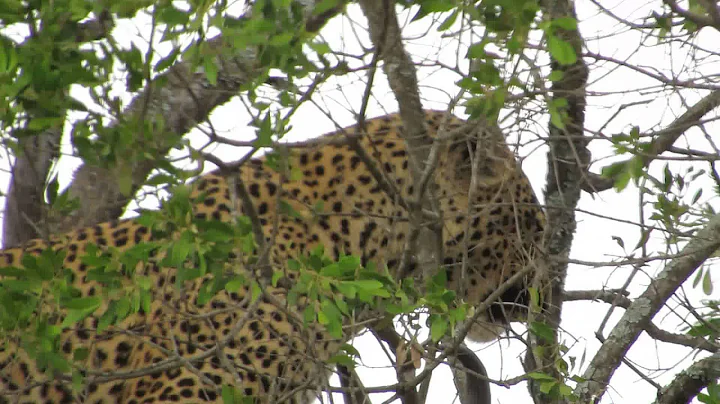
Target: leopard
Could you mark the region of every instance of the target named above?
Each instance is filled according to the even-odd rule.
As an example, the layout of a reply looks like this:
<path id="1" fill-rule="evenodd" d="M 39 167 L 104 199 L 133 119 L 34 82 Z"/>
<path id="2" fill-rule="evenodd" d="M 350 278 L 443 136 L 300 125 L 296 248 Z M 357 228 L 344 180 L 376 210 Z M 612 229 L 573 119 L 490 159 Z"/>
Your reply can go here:
<path id="1" fill-rule="evenodd" d="M 396 278 L 414 228 L 409 219 L 409 204 L 415 192 L 402 116 L 396 113 L 367 119 L 318 138 L 288 145 L 271 160 L 270 155 L 248 158 L 231 169 L 218 169 L 191 180 L 182 199 L 188 203 L 193 221 L 233 223 L 243 216 L 262 231 L 246 255 L 231 251 L 226 265 L 233 274 L 245 274 L 249 280 L 262 271 L 262 261 L 282 275 L 264 284 L 247 282 L 232 289 L 224 288 L 204 300 L 201 295 L 210 274 L 178 283 L 179 269 L 163 259 L 170 253 L 151 253 L 131 270 L 119 271 L 122 285 L 132 285 L 140 275 L 149 283 L 147 303 L 110 326 L 99 324 L 107 303 L 74 324 L 62 326 L 68 310 L 56 310 L 45 318 L 59 330 L 58 352 L 72 359 L 73 371 L 51 372 L 26 350 L 23 339 L 11 332 L 0 337 L 0 403 L 97 403 L 222 402 L 229 392 L 259 403 L 312 403 L 323 388 L 332 369 L 327 364 L 364 325 L 362 321 L 343 316 L 343 336 L 334 336 L 317 320 L 304 317 L 307 308 L 317 310 L 308 294 L 291 293 L 302 271 L 288 263 L 321 248 L 331 261 L 356 256 L 363 267 L 376 262 L 375 269 Z M 446 111 L 425 110 L 424 124 L 437 156 L 428 192 L 434 195 L 441 217 L 443 262 L 437 273 L 444 274 L 449 289 L 457 292 L 456 299 L 477 307 L 511 277 L 527 268 L 539 251 L 545 224 L 544 212 L 530 182 L 500 129 L 481 119 L 461 119 Z M 157 229 L 136 217 L 80 228 L 61 235 L 32 240 L 19 247 L 0 251 L 0 268 L 17 268 L 22 271 L 26 256 L 40 257 L 46 251 L 63 252 L 61 266 L 79 297 L 107 297 L 104 284 L 90 275 L 92 265 L 81 256 L 110 250 L 118 253 L 156 242 L 176 240 L 172 229 Z M 518 308 L 529 304 L 527 276 L 507 287 L 497 301 L 472 317 L 475 321 L 467 337 L 472 341 L 492 341 L 512 321 L 521 321 Z M 77 348 L 84 348 L 84 355 L 74 358 Z M 246 258 L 261 255 L 265 261 Z"/>

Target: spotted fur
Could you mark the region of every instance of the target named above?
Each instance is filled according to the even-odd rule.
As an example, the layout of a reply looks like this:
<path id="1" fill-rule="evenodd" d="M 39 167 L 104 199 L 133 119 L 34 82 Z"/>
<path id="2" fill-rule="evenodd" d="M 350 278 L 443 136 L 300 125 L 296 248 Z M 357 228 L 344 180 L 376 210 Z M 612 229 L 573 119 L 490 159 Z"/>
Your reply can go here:
<path id="1" fill-rule="evenodd" d="M 149 313 L 142 310 L 101 333 L 96 332 L 100 310 L 77 325 L 62 331 L 60 350 L 70 356 L 77 347 L 88 348 L 88 357 L 76 364 L 85 369 L 86 383 L 73 391 L 68 375 L 49 375 L 41 371 L 13 335 L 3 336 L 0 348 L 0 402 L 74 403 L 222 402 L 219 386 L 228 384 L 264 403 L 286 402 L 309 403 L 315 388 L 322 387 L 328 370 L 321 363 L 335 354 L 343 341 L 334 339 L 318 324 L 304 324 L 299 308 L 286 305 L 287 288 L 270 286 L 258 301 L 250 301 L 248 286 L 231 293 L 221 291 L 207 303 L 197 301 L 202 280 L 187 282 L 181 290 L 175 287 L 176 269 L 161 266 L 161 257 L 157 256 L 135 270 L 152 280 L 153 299 Z M 333 259 L 345 254 L 361 255 L 363 263 L 386 264 L 392 273 L 397 267 L 409 233 L 406 209 L 378 183 L 366 164 L 348 143 L 347 136 L 355 137 L 374 165 L 405 201 L 414 193 L 401 119 L 396 113 L 366 121 L 363 128 L 354 126 L 289 149 L 288 163 L 299 175 L 283 175 L 254 158 L 229 177 L 219 171 L 202 176 L 190 185 L 195 218 L 231 222 L 234 214 L 245 213 L 231 186 L 241 182 L 247 191 L 271 248 L 269 258 L 276 269 L 284 270 L 290 283 L 297 275 L 284 264 L 322 244 Z M 528 262 L 543 230 L 544 217 L 531 186 L 499 132 L 437 111 L 427 111 L 426 125 L 430 135 L 458 133 L 443 144 L 436 171 L 435 190 L 443 216 L 444 263 L 452 289 L 466 291 L 462 298 L 476 305 Z M 102 285 L 87 279 L 87 267 L 80 258 L 90 244 L 115 247 L 119 252 L 159 237 L 135 219 L 111 222 L 77 230 L 52 240 L 53 249 L 66 251 L 64 266 L 74 274 L 73 285 L 85 296 L 102 296 Z M 496 337 L 497 327 L 513 319 L 511 305 L 495 306 L 482 315 L 470 336 L 477 341 Z M 23 247 L 0 252 L 0 266 L 20 266 L 22 254 L 38 254 L 49 245 L 43 240 L 32 240 Z M 514 285 L 501 297 L 505 303 L 528 303 L 523 283 Z M 476 163 L 477 181 L 471 193 L 471 160 Z M 281 199 L 296 212 L 279 209 Z M 473 196 L 473 207 L 469 210 L 468 194 Z M 465 277 L 460 274 L 466 256 Z M 247 271 L 234 265 L 233 271 Z M 317 212 L 320 200 L 324 211 Z"/>

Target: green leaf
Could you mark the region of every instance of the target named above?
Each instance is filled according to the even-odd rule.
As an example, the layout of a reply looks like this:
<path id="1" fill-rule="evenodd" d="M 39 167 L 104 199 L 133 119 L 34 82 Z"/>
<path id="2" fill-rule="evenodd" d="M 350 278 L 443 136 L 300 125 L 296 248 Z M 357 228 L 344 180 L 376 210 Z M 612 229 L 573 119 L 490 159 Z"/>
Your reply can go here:
<path id="1" fill-rule="evenodd" d="M 87 310 L 91 309 L 93 310 L 97 308 L 101 305 L 102 300 L 98 297 L 79 297 L 71 299 L 64 304 L 65 307 L 72 310 Z"/>
<path id="2" fill-rule="evenodd" d="M 190 253 L 193 248 L 193 244 L 191 240 L 192 235 L 188 232 L 184 232 L 179 239 L 173 242 L 171 249 L 169 265 L 172 266 L 179 266 L 186 261 Z"/>
<path id="3" fill-rule="evenodd" d="M 118 170 L 120 171 L 116 177 L 117 184 L 120 191 L 123 195 L 128 196 L 132 196 L 133 188 L 132 173 L 128 170 Z"/>
<path id="4" fill-rule="evenodd" d="M 174 65 L 177 59 L 180 54 L 180 49 L 173 49 L 168 55 L 162 58 L 155 64 L 154 68 L 155 72 L 159 72 L 163 71 L 173 65 Z"/>
<path id="5" fill-rule="evenodd" d="M 534 287 L 529 287 L 528 290 L 530 297 L 531 307 L 535 307 L 536 308 L 540 307 L 540 298 L 539 294 L 538 289 Z"/>
<path id="6" fill-rule="evenodd" d="M 444 319 L 439 316 L 431 316 L 431 337 L 434 342 L 438 341 L 446 334 L 448 327 L 448 321 Z"/>
<path id="7" fill-rule="evenodd" d="M 141 304 L 142 310 L 146 313 L 151 313 L 152 298 L 152 294 L 147 292 L 143 292 L 141 295 Z M 200 303 L 201 305 L 205 303 Z"/>
<path id="8" fill-rule="evenodd" d="M 442 0 L 425 0 L 420 3 L 420 8 L 411 21 L 412 22 L 422 19 L 428 15 L 433 13 L 444 12 L 452 10 L 455 6 L 452 1 Z"/>
<path id="9" fill-rule="evenodd" d="M 232 386 L 224 384 L 221 389 L 221 396 L 224 404 L 250 404 L 254 402 L 254 398 L 245 396 L 239 389 Z"/>
<path id="10" fill-rule="evenodd" d="M 697 203 L 701 197 L 703 193 L 703 189 L 701 188 L 699 189 L 698 189 L 692 199 L 691 204 L 693 204 L 693 205 Z"/>
<path id="11" fill-rule="evenodd" d="M 538 372 L 530 372 L 529 374 L 528 372 L 528 377 L 535 380 L 544 381 L 554 381 L 555 379 L 550 375 L 544 373 Z"/>
<path id="12" fill-rule="evenodd" d="M 557 382 L 553 380 L 554 381 L 550 381 L 542 383 L 541 383 L 540 387 L 540 391 L 545 394 L 549 394 L 552 390 L 557 384 Z"/>
<path id="13" fill-rule="evenodd" d="M 81 390 L 84 383 L 84 377 L 81 372 L 77 370 L 73 371 L 71 376 L 72 380 L 72 387 L 75 391 L 79 391 Z"/>
<path id="14" fill-rule="evenodd" d="M 601 173 L 602 177 L 612 179 L 618 175 L 623 171 L 624 171 L 624 167 L 625 163 L 623 162 L 616 162 L 602 168 Z"/>
<path id="15" fill-rule="evenodd" d="M 693 281 L 692 287 L 695 288 L 699 285 L 701 280 L 702 280 L 704 271 L 704 267 L 701 267 L 697 272 L 695 277 Z"/>
<path id="16" fill-rule="evenodd" d="M 452 26 L 455 22 L 456 21 L 459 14 L 459 9 L 455 9 L 440 25 L 437 29 L 438 32 L 442 32 L 447 30 L 452 27 Z"/>
<path id="17" fill-rule="evenodd" d="M 347 281 L 346 283 L 353 286 L 357 287 L 359 289 L 370 291 L 376 291 L 383 288 L 383 284 L 376 280 L 356 280 L 354 281 Z"/>
<path id="18" fill-rule="evenodd" d="M 340 0 L 322 0 L 316 4 L 314 9 L 313 10 L 313 15 L 317 16 L 322 14 L 332 9 L 340 4 Z"/>
<path id="19" fill-rule="evenodd" d="M 295 32 L 286 32 L 273 36 L 268 43 L 272 46 L 284 46 L 290 43 L 296 36 Z"/>
<path id="20" fill-rule="evenodd" d="M 63 328 L 70 327 L 84 319 L 88 316 L 94 312 L 94 309 L 85 309 L 81 310 L 69 310 L 66 316 L 61 325 Z"/>
<path id="21" fill-rule="evenodd" d="M 564 72 L 560 70 L 553 70 L 548 76 L 548 80 L 552 82 L 556 82 L 561 80 L 564 76 Z"/>
<path id="22" fill-rule="evenodd" d="M 624 249 L 625 245 L 624 246 L 624 242 L 622 238 L 618 236 L 611 236 L 611 237 L 620 247 Z"/>
<path id="23" fill-rule="evenodd" d="M 467 57 L 472 58 L 470 59 L 482 58 L 486 56 L 485 47 L 488 44 L 485 42 L 478 42 L 480 43 L 475 43 L 473 44 L 468 48 Z"/>
<path id="24" fill-rule="evenodd" d="M 262 294 L 262 290 L 259 285 L 257 281 L 253 281 L 250 286 L 251 286 L 250 290 L 252 294 L 251 295 L 251 303 L 254 303 Z"/>
<path id="25" fill-rule="evenodd" d="M 554 333 L 553 329 L 549 326 L 543 323 L 537 322 L 533 322 L 528 327 L 531 332 L 538 337 L 548 342 L 553 341 L 554 337 Z"/>
<path id="26" fill-rule="evenodd" d="M 315 312 L 312 306 L 308 305 L 309 306 L 306 306 L 303 312 L 303 318 L 304 322 L 308 324 L 313 322 L 316 318 L 320 318 L 319 317 Z"/>
<path id="27" fill-rule="evenodd" d="M 274 271 L 271 281 L 271 285 L 274 287 L 277 287 L 277 285 L 280 279 L 281 279 L 286 275 L 281 271 Z"/>
<path id="28" fill-rule="evenodd" d="M 47 117 L 43 118 L 34 118 L 28 123 L 27 128 L 35 131 L 39 131 L 54 127 L 62 126 L 63 122 L 64 122 L 64 118 L 54 117 Z"/>
<path id="29" fill-rule="evenodd" d="M 3 267 L 5 268 L 0 268 L 0 277 L 5 278 L 9 277 L 13 278 L 22 277 L 26 276 L 27 274 L 26 270 L 14 267 Z"/>
<path id="30" fill-rule="evenodd" d="M 567 397 L 571 397 L 573 393 L 573 391 L 571 387 L 565 384 L 559 384 L 558 387 L 559 392 L 561 396 Z"/>
<path id="31" fill-rule="evenodd" d="M 571 31 L 577 29 L 577 20 L 572 17 L 561 17 L 551 21 L 551 25 L 565 30 Z"/>
<path id="32" fill-rule="evenodd" d="M 179 25 L 183 25 L 188 23 L 190 18 L 189 14 L 184 11 L 175 8 L 171 6 L 169 7 L 163 7 L 161 12 L 159 14 L 159 20 L 171 26 Z"/>
<path id="33" fill-rule="evenodd" d="M 357 289 L 353 286 L 345 282 L 341 282 L 336 285 L 336 286 L 339 291 L 342 295 L 346 296 L 351 299 L 355 298 L 357 293 Z"/>
<path id="34" fill-rule="evenodd" d="M 203 64 L 204 71 L 209 84 L 213 86 L 217 85 L 218 72 L 218 68 L 213 58 L 208 57 L 204 59 Z"/>
<path id="35" fill-rule="evenodd" d="M 302 267 L 300 262 L 294 259 L 290 259 L 287 263 L 288 265 L 288 269 L 291 271 L 299 271 L 301 268 Z"/>
<path id="36" fill-rule="evenodd" d="M 107 329 L 115 320 L 117 318 L 116 313 L 116 302 L 112 301 L 105 312 L 100 318 L 98 322 L 97 328 L 97 332 L 100 333 Z"/>
<path id="37" fill-rule="evenodd" d="M 138 276 L 137 275 L 136 282 L 139 288 L 143 290 L 148 291 L 153 287 L 153 283 L 151 279 L 149 277 L 145 276 Z"/>
<path id="38" fill-rule="evenodd" d="M 89 355 L 89 349 L 85 347 L 81 347 L 76 349 L 73 351 L 73 360 L 78 361 L 84 361 Z"/>
<path id="39" fill-rule="evenodd" d="M 44 355 L 51 369 L 54 369 L 64 373 L 69 372 L 71 368 L 67 360 L 62 356 L 56 353 L 52 352 L 48 352 Z"/>
<path id="40" fill-rule="evenodd" d="M 356 357 L 360 357 L 361 356 L 359 351 L 353 346 L 349 344 L 343 344 L 340 349 L 348 354 Z"/>
<path id="41" fill-rule="evenodd" d="M 706 269 L 703 279 L 703 291 L 706 295 L 711 296 L 713 291 L 713 284 L 711 278 L 711 271 L 707 270 Z"/>
<path id="42" fill-rule="evenodd" d="M 563 40 L 556 36 L 552 35 L 548 37 L 548 49 L 553 59 L 562 65 L 571 65 L 577 62 L 577 56 L 572 46 L 569 42 Z"/>
<path id="43" fill-rule="evenodd" d="M 332 50 L 330 46 L 325 42 L 311 42 L 307 44 L 307 45 L 319 55 L 324 55 L 329 53 L 333 51 Z"/>
<path id="44" fill-rule="evenodd" d="M 635 250 L 636 250 L 643 246 L 648 242 L 652 229 L 642 229 L 641 232 L 641 236 L 636 245 L 634 249 Z"/>
<path id="45" fill-rule="evenodd" d="M 254 146 L 259 148 L 272 146 L 272 136 L 273 134 L 271 113 L 267 113 L 260 123 L 256 132 L 257 136 L 255 141 L 253 143 Z"/>
<path id="46" fill-rule="evenodd" d="M 550 121 L 552 125 L 560 129 L 565 129 L 565 117 L 564 110 L 561 105 L 562 101 L 567 101 L 564 99 L 554 99 L 549 105 Z"/>

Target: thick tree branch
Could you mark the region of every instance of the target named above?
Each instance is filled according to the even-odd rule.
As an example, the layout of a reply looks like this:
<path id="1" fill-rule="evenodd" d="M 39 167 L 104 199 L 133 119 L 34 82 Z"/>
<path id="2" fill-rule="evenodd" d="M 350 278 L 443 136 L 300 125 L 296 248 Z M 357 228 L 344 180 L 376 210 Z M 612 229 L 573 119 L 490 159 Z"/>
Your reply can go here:
<path id="1" fill-rule="evenodd" d="M 715 215 L 708 223 L 683 249 L 680 256 L 672 260 L 658 275 L 641 295 L 633 301 L 592 360 L 583 376 L 586 381 L 577 385 L 576 392 L 581 398 L 581 402 L 598 402 L 602 396 L 613 374 L 629 349 L 654 316 L 672 295 L 704 261 L 720 247 L 720 215 Z"/>
<path id="2" fill-rule="evenodd" d="M 179 62 L 157 77 L 131 102 L 123 116 L 128 121 L 154 122 L 162 120 L 166 133 L 153 133 L 148 144 L 144 145 L 145 151 L 157 157 L 164 156 L 174 144 L 177 136 L 181 136 L 193 128 L 197 123 L 205 121 L 213 110 L 237 95 L 241 87 L 256 77 L 260 72 L 254 51 L 247 50 L 241 54 L 228 55 L 220 50 L 223 46 L 223 37 L 217 37 L 207 42 L 209 48 L 217 50 L 218 77 L 216 86 L 209 85 L 204 72 L 191 71 L 191 61 Z M 110 169 L 84 164 L 75 173 L 75 177 L 69 188 L 70 195 L 79 198 L 80 208 L 61 222 L 52 226 L 52 232 L 63 232 L 76 228 L 114 219 L 121 215 L 124 208 L 155 166 L 155 160 L 119 161 Z M 320 16 L 314 16 L 309 12 L 306 27 L 315 33 L 332 17 L 342 10 L 342 4 Z M 132 186 L 129 194 L 123 194 L 117 179 L 119 172 L 131 172 Z M 5 229 L 15 228 L 17 224 L 6 222 Z M 306 2 L 305 7 L 311 10 L 316 2 Z M 118 125 L 114 122 L 108 130 Z M 16 242 L 25 241 L 15 237 Z"/>
<path id="3" fill-rule="evenodd" d="M 664 3 L 669 6 L 672 11 L 677 14 L 695 24 L 700 28 L 708 26 L 713 27 L 720 30 L 720 21 L 714 18 L 717 14 L 717 9 L 715 9 L 715 13 L 710 16 L 698 14 L 685 9 L 681 8 L 676 1 L 672 0 L 663 0 L 663 4 Z"/>
<path id="4" fill-rule="evenodd" d="M 544 239 L 544 246 L 549 259 L 545 260 L 547 271 L 537 271 L 533 284 L 541 294 L 543 310 L 538 320 L 555 329 L 552 340 L 530 336 L 530 347 L 526 355 L 525 371 L 541 369 L 561 381 L 563 376 L 557 371 L 556 362 L 559 356 L 557 330 L 560 324 L 564 284 L 567 272 L 567 263 L 576 227 L 574 211 L 579 201 L 581 186 L 585 179 L 590 157 L 584 132 L 586 97 L 586 87 L 589 71 L 581 56 L 584 43 L 579 31 L 558 29 L 554 34 L 571 45 L 578 59 L 572 65 L 563 65 L 553 58 L 551 64 L 553 72 L 560 72 L 562 79 L 552 83 L 552 102 L 565 99 L 566 105 L 561 111 L 564 127 L 559 127 L 550 122 L 547 185 L 544 196 L 547 207 L 548 224 Z M 542 11 L 549 19 L 576 18 L 573 2 L 568 0 L 549 0 L 542 3 Z M 528 385 L 533 399 L 537 403 L 556 402 L 541 392 L 539 384 L 531 380 Z M 540 352 L 534 347 L 541 347 Z"/>
<path id="5" fill-rule="evenodd" d="M 673 381 L 659 392 L 655 404 L 667 404 L 688 403 L 701 392 L 700 391 L 711 383 L 716 382 L 720 379 L 720 352 L 698 361 L 693 364 L 687 369 L 678 374 Z"/>
<path id="6" fill-rule="evenodd" d="M 62 128 L 53 128 L 45 131 L 41 134 L 20 139 L 19 143 L 20 151 L 16 156 L 16 160 L 12 170 L 12 175 L 7 194 L 6 205 L 3 218 L 3 247 L 11 247 L 36 237 L 47 237 L 52 231 L 45 226 L 46 206 L 44 195 L 46 181 L 53 163 L 58 158 L 62 132 Z"/>
<path id="7" fill-rule="evenodd" d="M 257 64 L 255 51 L 247 50 L 242 54 L 228 55 L 220 50 L 223 46 L 224 38 L 217 37 L 207 42 L 210 48 L 218 50 L 216 59 L 218 68 L 217 85 L 213 86 L 208 83 L 204 72 L 192 72 L 190 60 L 179 62 L 157 78 L 132 101 L 128 108 L 129 119 L 145 117 L 145 121 L 159 118 L 167 132 L 153 137 L 153 143 L 150 147 L 155 156 L 164 156 L 174 144 L 174 138 L 188 132 L 198 123 L 205 121 L 213 110 L 237 95 L 241 87 L 256 77 L 262 70 Z M 67 231 L 69 227 L 87 225 L 116 218 L 122 213 L 123 209 L 154 167 L 156 161 L 147 160 L 134 163 L 120 162 L 111 170 L 86 164 L 78 169 L 70 189 L 71 195 L 82 196 L 82 205 L 72 219 L 61 226 L 60 231 Z M 132 172 L 132 187 L 129 195 L 123 194 L 116 179 L 118 171 Z M 155 85 L 161 81 L 167 82 L 162 86 Z"/>
<path id="8" fill-rule="evenodd" d="M 34 135 L 25 133 L 21 136 L 14 132 L 11 136 L 19 139 L 18 143 L 20 151 L 17 155 L 13 166 L 11 179 L 7 194 L 6 206 L 3 222 L 3 245 L 7 247 L 17 245 L 25 241 L 38 236 L 47 237 L 52 230 L 45 226 L 46 206 L 44 199 L 44 194 L 47 177 L 54 162 L 59 156 L 62 131 L 62 125 L 58 125 Z M 115 24 L 109 11 L 103 11 L 97 18 L 91 19 L 79 24 L 75 36 L 75 43 L 80 44 L 106 37 Z M 34 118 L 29 115 L 27 124 Z M 23 128 L 19 131 L 27 132 L 28 128 Z"/>

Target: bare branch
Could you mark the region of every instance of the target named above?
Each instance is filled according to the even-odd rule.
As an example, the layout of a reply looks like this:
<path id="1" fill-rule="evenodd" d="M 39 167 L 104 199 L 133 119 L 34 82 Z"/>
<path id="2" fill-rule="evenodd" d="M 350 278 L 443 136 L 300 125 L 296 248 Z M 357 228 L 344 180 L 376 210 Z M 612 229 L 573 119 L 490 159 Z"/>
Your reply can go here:
<path id="1" fill-rule="evenodd" d="M 426 165 L 431 152 L 432 139 L 427 136 L 423 111 L 418 88 L 416 69 L 402 42 L 402 33 L 398 23 L 393 2 L 378 0 L 360 0 L 360 5 L 369 23 L 370 36 L 383 62 L 383 70 L 397 101 L 405 130 L 404 137 L 408 147 L 410 163 L 410 169 L 414 184 L 421 184 Z M 408 211 L 412 227 L 398 272 L 401 276 L 408 273 L 408 269 L 413 256 L 421 271 L 426 267 L 437 268 L 441 265 L 442 247 L 442 228 L 438 209 L 432 193 L 416 186 L 412 201 L 408 201 L 410 205 Z M 426 219 L 423 214 L 423 209 L 434 212 L 436 217 L 430 223 L 426 223 Z"/>
<path id="2" fill-rule="evenodd" d="M 694 349 L 699 349 L 714 353 L 720 352 L 720 346 L 704 338 L 683 334 L 677 334 L 661 329 L 651 322 L 646 326 L 645 330 L 649 336 L 656 340 L 674 344 L 681 345 Z M 627 298 L 627 290 L 622 294 L 618 294 L 619 290 L 584 290 L 580 291 L 564 291 L 564 301 L 597 300 L 623 308 L 628 309 L 632 303 L 631 299 Z"/>
<path id="3" fill-rule="evenodd" d="M 610 379 L 629 349 L 643 330 L 647 327 L 653 317 L 682 283 L 712 254 L 720 247 L 720 215 L 716 215 L 708 223 L 683 249 L 681 256 L 672 260 L 658 275 L 641 295 L 632 302 L 617 325 L 610 334 L 590 363 L 583 376 L 586 381 L 578 385 L 576 391 L 580 396 L 582 402 L 594 402 L 602 397 Z"/>
<path id="4" fill-rule="evenodd" d="M 714 90 L 704 97 L 675 120 L 664 129 L 652 134 L 645 134 L 640 136 L 653 136 L 654 138 L 645 154 L 641 156 L 644 168 L 646 167 L 660 155 L 669 150 L 681 135 L 690 128 L 696 126 L 703 116 L 720 106 L 720 90 Z M 587 192 L 600 192 L 612 188 L 614 181 L 610 179 L 591 174 L 591 179 L 583 184 L 583 189 Z"/>

